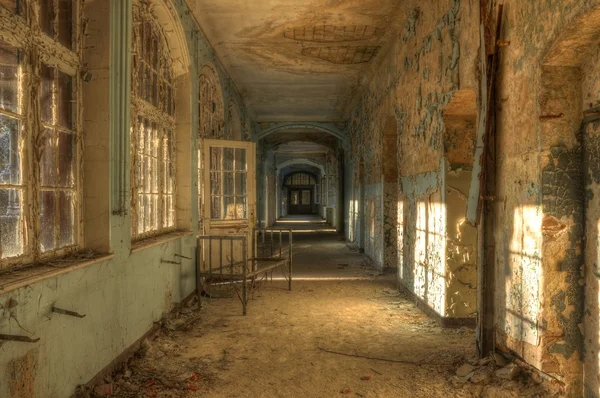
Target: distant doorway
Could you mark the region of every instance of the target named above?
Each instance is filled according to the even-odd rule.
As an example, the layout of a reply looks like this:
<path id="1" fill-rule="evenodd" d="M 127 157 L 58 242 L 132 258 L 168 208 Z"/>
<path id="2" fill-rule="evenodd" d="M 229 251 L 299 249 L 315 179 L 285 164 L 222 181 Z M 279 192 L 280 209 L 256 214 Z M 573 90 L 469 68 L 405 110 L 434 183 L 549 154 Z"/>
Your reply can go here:
<path id="1" fill-rule="evenodd" d="M 313 194 L 313 188 L 305 189 L 307 188 L 302 188 L 298 189 L 293 189 L 289 190 L 289 194 L 288 201 L 289 205 L 288 214 L 293 215 L 306 215 L 313 214 L 313 204 L 312 200 Z"/>
<path id="2" fill-rule="evenodd" d="M 284 181 L 284 191 L 287 191 L 287 214 L 292 215 L 312 215 L 318 213 L 318 205 L 315 199 L 315 191 L 317 183 L 317 179 L 312 174 L 301 172 L 297 172 L 287 176 Z"/>

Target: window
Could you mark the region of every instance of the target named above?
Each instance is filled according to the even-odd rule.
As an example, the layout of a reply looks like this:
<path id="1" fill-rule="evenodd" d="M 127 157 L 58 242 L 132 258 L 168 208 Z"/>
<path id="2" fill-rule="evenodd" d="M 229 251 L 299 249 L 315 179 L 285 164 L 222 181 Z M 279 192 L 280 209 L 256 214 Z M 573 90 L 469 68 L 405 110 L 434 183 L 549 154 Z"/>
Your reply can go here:
<path id="1" fill-rule="evenodd" d="M 215 83 L 216 77 L 214 72 L 210 70 L 210 76 L 205 73 L 200 75 L 199 121 L 200 129 L 200 138 L 219 139 L 224 138 L 224 117 L 223 102 L 219 91 L 219 87 Z"/>
<path id="2" fill-rule="evenodd" d="M 247 176 L 246 149 L 238 148 L 226 148 L 212 147 L 210 150 L 210 160 L 211 216 L 211 220 L 243 220 L 247 219 L 247 189 L 246 191 Z"/>
<path id="3" fill-rule="evenodd" d="M 204 213 L 203 203 L 205 202 L 204 191 L 203 171 L 205 167 L 209 167 L 203 163 L 202 155 L 204 148 L 203 139 L 224 139 L 224 107 L 218 77 L 215 71 L 210 66 L 205 66 L 202 71 L 199 78 L 199 89 L 198 112 L 199 116 L 198 149 L 198 183 L 199 197 L 198 204 L 199 224 L 200 230 L 202 230 Z M 225 216 L 221 214 L 219 217 Z"/>
<path id="4" fill-rule="evenodd" d="M 311 203 L 311 191 L 309 190 L 302 190 L 302 204 L 305 205 L 310 205 Z"/>
<path id="5" fill-rule="evenodd" d="M 81 63 L 79 50 L 75 51 L 79 25 L 72 20 L 80 6 L 80 1 L 62 0 L 39 0 L 39 14 L 24 11 L 35 9 L 25 0 L 0 0 L 0 7 L 20 16 L 7 26 L 3 26 L 0 42 L 0 232 L 0 268 L 6 268 L 17 263 L 28 264 L 50 256 L 64 254 L 77 249 L 81 241 L 80 216 L 80 160 L 82 155 L 80 135 L 80 80 L 78 76 Z M 43 40 L 42 36 L 50 36 L 51 41 Z M 30 78 L 38 75 L 40 80 Z"/>
<path id="6" fill-rule="evenodd" d="M 176 123 L 175 116 L 173 77 L 173 62 L 160 26 L 152 14 L 148 4 L 143 3 L 134 5 L 134 28 L 132 82 L 132 119 L 133 125 L 131 131 L 132 161 L 132 234 L 135 239 L 140 239 L 175 229 L 175 139 L 174 135 Z"/>
<path id="7" fill-rule="evenodd" d="M 311 185 L 315 185 L 316 183 L 315 178 L 308 174 L 304 173 L 296 173 L 289 175 L 286 179 L 284 185 L 288 186 Z"/>

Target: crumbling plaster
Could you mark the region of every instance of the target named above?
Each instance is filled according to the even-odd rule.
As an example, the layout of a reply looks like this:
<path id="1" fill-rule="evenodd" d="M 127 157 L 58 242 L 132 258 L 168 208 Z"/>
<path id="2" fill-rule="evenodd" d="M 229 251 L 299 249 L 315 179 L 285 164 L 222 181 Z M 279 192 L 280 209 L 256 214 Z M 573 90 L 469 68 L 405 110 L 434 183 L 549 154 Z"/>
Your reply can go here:
<path id="1" fill-rule="evenodd" d="M 476 65 L 478 46 L 478 1 L 438 1 L 432 7 L 421 8 L 419 2 L 412 2 L 406 5 L 407 14 L 401 21 L 401 29 L 374 71 L 373 79 L 353 111 L 348 126 L 351 177 L 356 197 L 360 195 L 361 185 L 358 160 L 364 159 L 365 201 L 347 202 L 347 209 L 356 208 L 347 223 L 353 227 L 346 238 L 356 241 L 366 231 L 368 236 L 370 222 L 376 222 L 374 242 L 384 245 L 387 251 L 396 251 L 399 282 L 442 317 L 472 317 L 475 309 L 475 267 L 466 268 L 461 254 L 438 255 L 446 252 L 446 247 L 458 248 L 456 223 L 460 221 L 460 212 L 447 218 L 446 205 L 446 174 L 453 170 L 443 158 L 461 158 L 452 147 L 463 148 L 463 141 L 446 139 L 452 129 L 446 129 L 445 112 L 459 90 L 477 92 Z M 384 158 L 382 149 L 384 125 L 390 116 L 396 118 L 398 138 L 398 153 L 396 158 Z M 392 192 L 393 184 L 386 185 L 380 178 L 384 163 L 398 161 L 397 193 Z M 366 239 L 365 252 L 379 265 L 379 246 Z M 397 222 L 393 225 L 381 221 L 386 219 L 382 209 L 396 208 Z M 373 221 L 368 220 L 370 202 L 379 204 Z M 425 237 L 417 230 L 418 224 L 424 229 Z M 462 249 L 473 251 L 471 230 L 469 249 Z M 458 201 L 466 208 L 459 194 Z M 399 243 L 390 242 L 390 235 Z M 475 103 L 465 103 L 473 109 Z M 468 269 L 468 276 L 462 275 Z"/>
<path id="2" fill-rule="evenodd" d="M 593 125 L 588 125 L 581 133 L 582 111 L 597 103 L 597 51 L 600 2 L 568 0 L 558 2 L 545 0 L 533 2 L 510 1 L 505 8 L 504 39 L 512 43 L 501 52 L 497 116 L 498 158 L 498 200 L 496 204 L 496 321 L 498 342 L 502 348 L 514 351 L 538 368 L 559 378 L 565 383 L 568 395 L 596 397 L 600 395 L 598 379 L 598 283 L 593 271 L 596 265 L 597 222 L 596 211 L 597 186 L 594 181 L 595 134 Z M 521 323 L 520 329 L 509 325 Z"/>

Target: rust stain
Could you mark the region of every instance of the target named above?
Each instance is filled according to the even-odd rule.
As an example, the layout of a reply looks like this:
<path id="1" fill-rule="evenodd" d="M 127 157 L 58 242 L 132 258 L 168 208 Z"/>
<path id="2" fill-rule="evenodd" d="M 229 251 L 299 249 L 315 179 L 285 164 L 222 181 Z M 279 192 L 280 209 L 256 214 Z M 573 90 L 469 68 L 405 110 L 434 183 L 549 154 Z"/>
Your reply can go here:
<path id="1" fill-rule="evenodd" d="M 33 349 L 24 356 L 13 360 L 8 363 L 7 372 L 7 380 L 9 380 L 9 390 L 10 398 L 30 398 L 35 396 L 35 381 L 38 365 L 38 349 Z"/>

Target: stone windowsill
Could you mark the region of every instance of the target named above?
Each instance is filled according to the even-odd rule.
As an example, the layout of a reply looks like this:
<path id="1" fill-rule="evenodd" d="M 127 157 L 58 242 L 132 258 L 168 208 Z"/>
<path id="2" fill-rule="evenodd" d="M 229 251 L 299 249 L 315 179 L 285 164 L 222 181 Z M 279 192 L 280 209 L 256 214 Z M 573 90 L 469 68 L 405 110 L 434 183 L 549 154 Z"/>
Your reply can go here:
<path id="1" fill-rule="evenodd" d="M 91 258 L 81 258 L 73 255 L 58 259 L 49 260 L 39 264 L 24 267 L 4 274 L 0 274 L 0 295 L 16 290 L 25 286 L 51 278 L 82 268 L 114 258 L 114 254 L 99 254 Z"/>
<path id="2" fill-rule="evenodd" d="M 151 247 L 159 245 L 181 238 L 192 235 L 192 232 L 188 230 L 177 230 L 163 234 L 142 239 L 138 241 L 132 242 L 131 249 L 131 253 L 135 253 Z"/>

